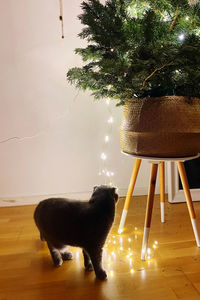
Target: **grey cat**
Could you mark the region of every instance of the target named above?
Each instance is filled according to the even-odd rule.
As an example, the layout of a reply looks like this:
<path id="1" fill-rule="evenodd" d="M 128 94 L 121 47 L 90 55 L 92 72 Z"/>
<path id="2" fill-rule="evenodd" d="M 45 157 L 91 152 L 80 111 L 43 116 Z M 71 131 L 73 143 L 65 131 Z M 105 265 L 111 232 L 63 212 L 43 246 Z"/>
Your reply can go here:
<path id="1" fill-rule="evenodd" d="M 83 248 L 82 249 L 84 260 L 84 265 L 87 270 L 94 270 L 97 278 L 104 280 L 107 276 L 106 272 L 102 267 L 102 253 L 104 244 L 110 229 L 113 223 L 115 214 L 115 205 L 118 199 L 118 196 L 115 188 L 106 186 L 93 187 L 94 189 L 91 197 L 88 202 L 82 201 L 77 201 L 61 198 L 53 198 L 44 200 L 39 203 L 35 210 L 34 215 L 35 222 L 40 232 L 41 240 L 46 241 L 54 263 L 56 266 L 60 266 L 64 260 L 72 259 L 72 253 L 66 250 L 67 245 Z"/>

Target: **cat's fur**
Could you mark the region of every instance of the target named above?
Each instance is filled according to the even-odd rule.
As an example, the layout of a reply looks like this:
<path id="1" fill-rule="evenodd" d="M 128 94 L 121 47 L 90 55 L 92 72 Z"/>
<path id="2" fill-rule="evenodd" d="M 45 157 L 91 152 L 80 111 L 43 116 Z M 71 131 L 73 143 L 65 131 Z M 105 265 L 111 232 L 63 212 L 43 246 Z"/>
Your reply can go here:
<path id="1" fill-rule="evenodd" d="M 54 264 L 57 266 L 61 265 L 64 260 L 72 259 L 72 254 L 66 250 L 66 245 L 81 247 L 83 252 L 84 262 L 85 267 L 88 271 L 94 269 L 96 277 L 103 280 L 107 277 L 106 271 L 102 267 L 102 252 L 105 241 L 114 220 L 115 210 L 115 205 L 118 199 L 115 188 L 104 186 L 94 187 L 93 194 L 88 202 L 82 201 L 76 201 L 60 198 L 53 198 L 44 200 L 39 203 L 35 210 L 34 215 L 35 222 L 40 232 L 41 239 L 46 241 L 50 251 Z"/>

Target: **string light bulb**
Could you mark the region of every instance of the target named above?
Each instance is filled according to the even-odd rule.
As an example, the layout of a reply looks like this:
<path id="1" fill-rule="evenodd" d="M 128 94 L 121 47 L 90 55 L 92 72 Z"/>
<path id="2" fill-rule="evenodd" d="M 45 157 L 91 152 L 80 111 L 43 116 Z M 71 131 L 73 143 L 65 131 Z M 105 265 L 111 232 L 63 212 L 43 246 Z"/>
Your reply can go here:
<path id="1" fill-rule="evenodd" d="M 108 119 L 108 123 L 113 123 L 113 121 L 114 121 L 112 116 Z"/>
<path id="2" fill-rule="evenodd" d="M 185 34 L 183 33 L 179 35 L 178 38 L 181 42 L 182 41 L 185 39 Z"/>
<path id="3" fill-rule="evenodd" d="M 106 154 L 104 153 L 101 154 L 101 159 L 104 160 L 108 159 L 107 158 Z"/>
<path id="4" fill-rule="evenodd" d="M 106 143 L 109 142 L 109 137 L 110 136 L 106 135 L 104 140 L 105 140 Z"/>
<path id="5" fill-rule="evenodd" d="M 113 277 L 114 273 L 112 269 L 110 272 L 111 277 Z"/>

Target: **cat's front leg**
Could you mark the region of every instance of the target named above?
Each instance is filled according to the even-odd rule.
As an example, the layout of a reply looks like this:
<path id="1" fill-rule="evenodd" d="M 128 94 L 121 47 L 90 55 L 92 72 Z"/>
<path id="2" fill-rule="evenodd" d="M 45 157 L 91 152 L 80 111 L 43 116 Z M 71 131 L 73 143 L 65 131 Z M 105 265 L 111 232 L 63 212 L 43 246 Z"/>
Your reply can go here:
<path id="1" fill-rule="evenodd" d="M 92 248 L 94 249 L 90 249 L 87 251 L 89 255 L 93 265 L 95 273 L 97 278 L 101 280 L 105 280 L 107 278 L 107 274 L 105 270 L 102 267 L 102 248 Z"/>
<path id="2" fill-rule="evenodd" d="M 86 270 L 91 271 L 93 270 L 93 266 L 89 256 L 85 250 L 83 248 L 82 252 L 83 252 L 84 261 L 84 265 L 86 269 Z"/>
<path id="3" fill-rule="evenodd" d="M 47 244 L 52 258 L 53 262 L 56 267 L 58 267 L 62 265 L 63 261 L 60 254 L 59 250 L 58 250 L 52 246 L 48 241 Z"/>

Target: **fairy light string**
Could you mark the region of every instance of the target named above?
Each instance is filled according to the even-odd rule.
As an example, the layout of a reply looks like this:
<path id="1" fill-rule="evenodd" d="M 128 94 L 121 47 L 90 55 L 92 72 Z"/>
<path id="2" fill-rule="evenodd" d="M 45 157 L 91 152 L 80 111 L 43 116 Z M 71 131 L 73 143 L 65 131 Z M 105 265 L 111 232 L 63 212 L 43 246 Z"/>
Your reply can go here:
<path id="1" fill-rule="evenodd" d="M 104 136 L 102 147 L 102 151 L 100 155 L 100 157 L 101 161 L 98 175 L 104 177 L 104 183 L 112 186 L 113 185 L 113 181 L 112 179 L 114 175 L 114 172 L 108 169 L 108 165 L 107 161 L 109 158 L 108 154 L 108 150 L 111 139 L 113 128 L 113 124 L 114 120 L 112 112 L 110 105 L 110 101 L 111 100 L 107 99 L 105 101 L 108 113 L 108 118 L 106 122 L 107 124 L 106 132 Z"/>

